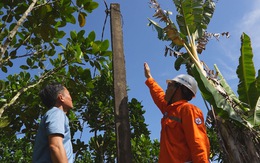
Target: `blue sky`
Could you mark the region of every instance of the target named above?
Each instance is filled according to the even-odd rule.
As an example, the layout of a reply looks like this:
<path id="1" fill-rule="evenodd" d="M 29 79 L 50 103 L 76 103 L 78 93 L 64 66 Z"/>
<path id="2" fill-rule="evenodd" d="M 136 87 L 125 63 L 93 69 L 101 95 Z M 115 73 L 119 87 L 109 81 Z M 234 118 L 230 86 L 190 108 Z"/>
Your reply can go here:
<path id="1" fill-rule="evenodd" d="M 154 13 L 154 9 L 149 8 L 148 0 L 133 0 L 129 1 L 123 0 L 106 0 L 109 8 L 111 3 L 119 3 L 122 16 L 123 26 L 124 51 L 125 57 L 127 84 L 131 90 L 128 93 L 128 99 L 137 98 L 142 104 L 145 111 L 145 122 L 149 125 L 148 128 L 151 132 L 151 139 L 160 139 L 160 120 L 162 116 L 150 96 L 149 90 L 144 83 L 145 79 L 143 69 L 143 63 L 146 62 L 149 64 L 153 76 L 163 89 L 166 89 L 165 79 L 170 79 L 181 73 L 185 73 L 185 67 L 182 67 L 180 71 L 176 71 L 173 66 L 175 58 L 171 57 L 164 57 L 164 47 L 171 43 L 158 40 L 156 31 L 149 27 L 147 18 L 151 18 Z M 257 71 L 259 67 L 260 56 L 257 56 L 260 45 L 259 29 L 260 23 L 260 11 L 258 8 L 260 1 L 254 0 L 250 1 L 238 0 L 234 1 L 220 0 L 216 4 L 216 9 L 212 19 L 208 27 L 208 32 L 216 33 L 229 32 L 230 38 L 221 37 L 219 41 L 212 39 L 208 44 L 205 51 L 199 56 L 201 60 L 205 62 L 210 69 L 214 69 L 213 65 L 216 64 L 233 90 L 236 92 L 238 81 L 236 71 L 238 64 L 238 59 L 240 55 L 240 37 L 243 31 L 251 37 L 252 44 L 254 55 L 254 62 Z M 103 0 L 95 0 L 100 4 L 98 8 L 87 17 L 87 21 L 86 28 L 87 32 L 94 30 L 100 39 L 105 17 L 105 6 Z M 172 0 L 158 0 L 162 9 L 173 11 L 172 19 L 175 19 L 176 11 Z M 191 102 L 201 108 L 205 117 L 207 112 L 206 108 L 199 92 Z M 104 38 L 110 40 L 110 16 L 108 18 Z"/>

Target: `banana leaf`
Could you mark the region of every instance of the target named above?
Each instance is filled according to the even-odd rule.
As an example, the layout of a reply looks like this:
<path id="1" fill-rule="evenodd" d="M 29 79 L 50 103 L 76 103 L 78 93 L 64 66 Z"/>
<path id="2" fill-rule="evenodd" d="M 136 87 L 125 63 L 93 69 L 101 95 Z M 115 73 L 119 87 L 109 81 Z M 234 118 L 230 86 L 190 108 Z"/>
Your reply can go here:
<path id="1" fill-rule="evenodd" d="M 254 110 L 254 114 L 247 119 L 248 123 L 250 123 L 251 126 L 256 127 L 258 126 L 259 128 L 260 124 L 260 98 L 258 98 L 258 100 L 256 106 Z"/>
<path id="2" fill-rule="evenodd" d="M 165 36 L 163 28 L 157 23 L 154 21 L 148 18 L 148 20 L 151 22 L 147 25 L 149 26 L 153 26 L 157 32 L 158 34 L 158 39 L 160 40 L 164 40 L 162 41 L 167 40 L 169 39 L 166 37 Z"/>
<path id="3" fill-rule="evenodd" d="M 188 35 L 195 34 L 197 30 L 198 37 L 201 37 L 203 29 L 207 29 L 207 25 L 208 25 L 213 15 L 215 8 L 215 3 L 211 0 L 206 0 L 204 3 L 204 0 L 196 0 L 198 1 L 190 0 L 173 0 L 174 3 L 176 7 L 178 14 L 177 16 L 176 14 L 176 20 L 179 26 L 181 33 L 187 36 Z"/>
<path id="4" fill-rule="evenodd" d="M 226 99 L 213 85 L 202 73 L 199 68 L 198 68 L 195 66 L 192 67 L 192 72 L 194 77 L 198 83 L 199 88 L 204 99 L 210 103 L 212 105 L 216 112 L 218 116 L 220 116 L 225 119 L 228 118 L 230 118 L 242 124 L 244 124 L 244 122 L 242 118 L 238 115 L 232 107 L 230 103 Z"/>
<path id="5" fill-rule="evenodd" d="M 233 102 L 233 105 L 238 105 L 241 110 L 238 111 L 248 112 L 250 110 L 249 108 L 244 106 L 245 104 L 243 105 L 242 103 L 237 96 L 233 91 L 232 89 L 228 84 L 224 78 L 222 74 L 219 70 L 216 64 L 214 66 L 215 69 L 218 74 L 220 84 L 223 88 L 224 89 L 226 94 L 230 97 Z"/>
<path id="6" fill-rule="evenodd" d="M 258 99 L 259 95 L 257 91 L 256 84 L 255 70 L 253 60 L 253 54 L 251 44 L 250 37 L 244 33 L 243 33 L 241 37 L 241 55 L 239 59 L 239 64 L 236 72 L 238 76 L 239 80 L 238 89 L 239 99 L 243 102 L 248 104 L 251 109 L 255 108 L 256 103 Z"/>

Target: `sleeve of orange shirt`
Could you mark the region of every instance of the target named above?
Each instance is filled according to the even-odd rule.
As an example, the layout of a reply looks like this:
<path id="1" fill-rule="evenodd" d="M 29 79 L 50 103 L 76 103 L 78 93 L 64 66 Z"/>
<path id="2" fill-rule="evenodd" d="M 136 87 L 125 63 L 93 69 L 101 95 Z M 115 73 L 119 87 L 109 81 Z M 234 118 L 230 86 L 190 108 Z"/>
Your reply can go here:
<path id="1" fill-rule="evenodd" d="M 204 120 L 202 112 L 195 106 L 191 104 L 185 104 L 187 105 L 182 106 L 182 123 L 186 139 L 186 140 L 191 151 L 192 157 L 192 162 L 195 163 L 208 163 L 209 161 L 209 142 L 206 131 L 206 128 L 204 124 Z"/>
<path id="2" fill-rule="evenodd" d="M 149 88 L 150 89 L 150 93 L 154 102 L 161 111 L 163 114 L 164 112 L 164 108 L 166 108 L 167 104 L 167 103 L 164 99 L 165 93 L 164 91 L 153 78 L 148 78 L 145 83 L 146 83 L 146 84 Z"/>

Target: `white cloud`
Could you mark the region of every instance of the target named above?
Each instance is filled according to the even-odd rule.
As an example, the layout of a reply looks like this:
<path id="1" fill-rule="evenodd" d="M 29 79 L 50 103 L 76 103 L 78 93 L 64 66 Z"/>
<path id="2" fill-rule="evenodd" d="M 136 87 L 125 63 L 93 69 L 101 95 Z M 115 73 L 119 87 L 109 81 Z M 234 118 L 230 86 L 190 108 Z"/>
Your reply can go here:
<path id="1" fill-rule="evenodd" d="M 259 32 L 255 29 L 259 29 L 260 23 L 259 21 L 260 17 L 260 11 L 259 9 L 260 1 L 255 1 L 252 3 L 248 3 L 248 5 L 252 4 L 244 10 L 244 14 L 240 22 L 238 22 L 237 26 L 240 28 L 237 28 L 241 31 L 245 31 L 249 32 L 253 34 L 257 32 Z"/>
<path id="2" fill-rule="evenodd" d="M 236 30 L 234 31 L 238 31 L 235 33 L 240 33 L 244 32 L 250 37 L 254 55 L 254 62 L 256 70 L 257 70 L 260 68 L 260 64 L 256 64 L 260 62 L 260 29 L 260 8 L 259 10 L 260 1 L 253 1 L 253 3 L 248 3 L 248 5 L 252 5 L 250 8 L 250 10 L 245 10 L 245 12 L 240 22 L 239 21 L 237 25 L 236 23 Z"/>
<path id="3" fill-rule="evenodd" d="M 241 22 L 240 29 L 240 31 L 242 31 L 249 35 L 251 39 L 253 42 L 254 47 L 259 48 L 260 48 L 260 41 L 259 37 L 260 35 L 259 31 L 260 25 L 260 10 L 258 9 L 256 9 L 249 12 L 250 13 L 245 13 L 245 14 Z"/>

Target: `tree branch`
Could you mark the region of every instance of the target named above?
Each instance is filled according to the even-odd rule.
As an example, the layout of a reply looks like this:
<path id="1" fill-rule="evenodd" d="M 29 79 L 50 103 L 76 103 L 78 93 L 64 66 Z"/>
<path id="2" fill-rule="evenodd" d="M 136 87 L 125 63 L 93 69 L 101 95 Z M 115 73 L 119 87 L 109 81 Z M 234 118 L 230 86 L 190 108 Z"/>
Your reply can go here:
<path id="1" fill-rule="evenodd" d="M 8 37 L 5 41 L 3 45 L 1 45 L 0 50 L 0 62 L 2 62 L 2 57 L 5 52 L 7 49 L 7 48 L 13 39 L 13 38 L 17 32 L 18 30 L 18 29 L 24 21 L 28 15 L 33 9 L 33 8 L 35 5 L 37 1 L 38 0 L 33 0 L 29 7 L 25 12 L 21 18 L 19 19 L 16 25 L 10 33 Z"/>
<path id="2" fill-rule="evenodd" d="M 61 66 L 54 69 L 53 69 L 42 76 L 40 77 L 38 81 L 29 85 L 28 85 L 17 92 L 17 94 L 10 100 L 11 101 L 3 105 L 0 109 L 0 117 L 1 119 L 2 115 L 6 108 L 7 108 L 14 104 L 16 100 L 20 97 L 21 94 L 25 92 L 29 89 L 34 87 L 38 85 L 51 75 L 55 73 L 68 64 L 68 62 L 65 63 L 61 65 Z"/>

